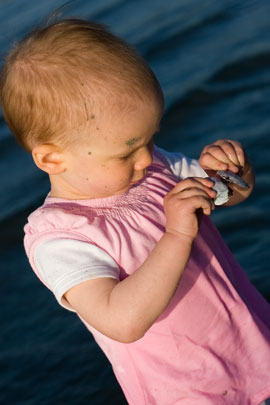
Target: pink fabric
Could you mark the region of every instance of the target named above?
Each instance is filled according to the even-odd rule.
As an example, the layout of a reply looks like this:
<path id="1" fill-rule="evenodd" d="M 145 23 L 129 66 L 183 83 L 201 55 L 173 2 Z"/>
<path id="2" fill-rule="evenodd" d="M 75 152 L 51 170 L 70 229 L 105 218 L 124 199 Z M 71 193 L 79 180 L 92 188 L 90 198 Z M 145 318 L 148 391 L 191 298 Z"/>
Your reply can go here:
<path id="1" fill-rule="evenodd" d="M 203 217 L 199 234 L 194 243 L 190 259 L 174 296 L 167 308 L 142 339 L 130 344 L 119 343 L 106 337 L 83 321 L 107 356 L 130 405 L 225 405 L 257 405 L 270 395 L 270 360 L 269 305 L 250 283 L 210 220 Z M 74 238 L 96 244 L 107 252 L 119 265 L 122 279 L 133 273 L 144 261 L 164 232 L 165 222 L 163 199 L 167 192 L 176 184 L 177 180 L 163 161 L 156 157 L 148 172 L 147 178 L 124 194 L 102 199 L 70 201 L 48 197 L 43 206 L 30 215 L 26 228 L 25 245 L 28 256 L 34 270 L 33 254 L 36 244 L 46 239 L 58 237 Z"/>

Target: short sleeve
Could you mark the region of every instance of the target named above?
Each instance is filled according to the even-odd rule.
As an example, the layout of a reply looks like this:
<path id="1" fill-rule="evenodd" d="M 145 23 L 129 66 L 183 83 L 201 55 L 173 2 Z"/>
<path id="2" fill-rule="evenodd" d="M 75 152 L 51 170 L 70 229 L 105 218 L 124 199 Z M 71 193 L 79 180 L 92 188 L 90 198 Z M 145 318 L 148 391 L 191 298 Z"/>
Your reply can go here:
<path id="1" fill-rule="evenodd" d="M 106 277 L 114 278 L 119 280 L 119 267 L 112 258 L 108 254 L 98 247 L 92 244 L 71 239 L 53 239 L 41 243 L 35 248 L 34 259 L 36 269 L 41 277 L 54 294 L 59 304 L 67 309 L 72 310 L 63 296 L 68 290 L 82 282 L 92 279 Z"/>
<path id="2" fill-rule="evenodd" d="M 161 154 L 165 159 L 174 175 L 179 178 L 182 179 L 189 177 L 207 177 L 206 173 L 199 164 L 198 160 L 186 157 L 186 156 L 179 152 L 169 152 L 162 149 L 156 147 L 157 152 Z"/>

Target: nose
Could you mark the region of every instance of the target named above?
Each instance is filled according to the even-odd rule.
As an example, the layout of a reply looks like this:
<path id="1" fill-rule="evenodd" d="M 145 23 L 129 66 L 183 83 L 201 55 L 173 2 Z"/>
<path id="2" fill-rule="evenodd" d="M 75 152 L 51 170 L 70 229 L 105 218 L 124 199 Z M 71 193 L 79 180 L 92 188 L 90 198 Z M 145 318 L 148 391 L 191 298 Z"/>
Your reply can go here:
<path id="1" fill-rule="evenodd" d="M 153 147 L 152 149 L 151 145 L 146 145 L 142 150 L 138 151 L 137 159 L 134 166 L 135 170 L 137 170 L 137 171 L 146 169 L 147 167 L 151 165 L 153 159 L 152 157 L 152 153 Z"/>

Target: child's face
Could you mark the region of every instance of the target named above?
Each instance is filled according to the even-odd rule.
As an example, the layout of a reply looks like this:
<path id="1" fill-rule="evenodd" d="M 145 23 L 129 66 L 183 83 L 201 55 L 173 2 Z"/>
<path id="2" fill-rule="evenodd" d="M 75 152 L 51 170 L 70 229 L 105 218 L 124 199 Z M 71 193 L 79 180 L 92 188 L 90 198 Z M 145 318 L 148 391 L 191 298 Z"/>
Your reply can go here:
<path id="1" fill-rule="evenodd" d="M 57 187 L 58 191 L 55 195 L 52 181 L 52 195 L 64 198 L 72 199 L 101 198 L 123 193 L 145 176 L 147 168 L 152 162 L 153 135 L 158 131 L 163 108 L 157 103 L 141 102 L 133 109 L 126 107 L 111 114 L 109 120 L 103 122 L 96 117 L 91 120 L 94 129 L 89 136 L 82 136 L 83 140 L 79 145 L 75 145 L 65 152 L 65 172 L 61 174 L 61 180 Z M 59 185 L 61 183 L 61 189 L 59 194 Z"/>

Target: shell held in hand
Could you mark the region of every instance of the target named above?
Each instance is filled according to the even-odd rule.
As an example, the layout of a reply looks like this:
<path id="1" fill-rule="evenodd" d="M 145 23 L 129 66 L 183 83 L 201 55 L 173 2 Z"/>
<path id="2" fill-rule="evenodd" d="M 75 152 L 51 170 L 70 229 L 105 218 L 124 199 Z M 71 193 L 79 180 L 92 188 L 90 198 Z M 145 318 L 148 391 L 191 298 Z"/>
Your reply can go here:
<path id="1" fill-rule="evenodd" d="M 249 186 L 241 177 L 230 171 L 227 171 L 219 170 L 215 176 L 210 177 L 210 178 L 214 183 L 212 189 L 216 191 L 217 193 L 216 197 L 214 199 L 214 204 L 217 206 L 225 204 L 229 199 L 232 194 L 232 190 L 229 188 L 227 184 L 231 184 L 232 183 L 237 185 L 242 188 L 248 189 L 250 187 Z"/>

